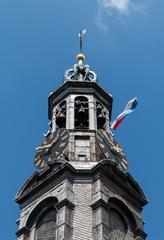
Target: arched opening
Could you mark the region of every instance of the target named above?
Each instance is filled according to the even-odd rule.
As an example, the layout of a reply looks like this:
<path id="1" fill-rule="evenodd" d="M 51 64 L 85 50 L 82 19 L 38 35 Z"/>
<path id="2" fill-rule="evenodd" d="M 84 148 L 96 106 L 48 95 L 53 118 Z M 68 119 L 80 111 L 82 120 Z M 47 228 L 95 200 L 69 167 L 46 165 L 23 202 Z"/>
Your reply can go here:
<path id="1" fill-rule="evenodd" d="M 56 110 L 56 124 L 57 128 L 66 128 L 66 108 L 67 106 L 66 101 L 62 101 L 64 102 L 60 103 Z"/>
<path id="2" fill-rule="evenodd" d="M 113 208 L 109 210 L 108 219 L 109 217 L 109 239 L 112 240 L 126 240 L 127 231 L 128 227 L 126 221 L 123 216 L 120 212 Z"/>
<path id="3" fill-rule="evenodd" d="M 96 109 L 97 123 L 97 129 L 105 129 L 106 127 L 106 116 L 107 114 L 104 108 L 101 103 L 97 102 L 96 103 Z"/>
<path id="4" fill-rule="evenodd" d="M 36 229 L 35 236 L 35 240 L 55 240 L 56 238 L 56 209 L 52 207 L 44 211 L 38 219 L 36 223 Z"/>
<path id="5" fill-rule="evenodd" d="M 49 197 L 41 202 L 34 208 L 29 217 L 27 221 L 26 226 L 30 231 L 27 237 L 27 240 L 55 240 L 56 238 L 56 223 L 57 211 L 56 209 L 57 199 L 53 197 Z"/>
<path id="6" fill-rule="evenodd" d="M 119 199 L 112 197 L 114 198 L 110 198 L 108 202 L 110 207 L 108 212 L 109 226 L 109 239 L 112 240 L 124 240 L 133 239 L 133 233 L 137 226 L 135 219 L 133 215 L 126 205 L 121 201 Z"/>
<path id="7" fill-rule="evenodd" d="M 88 129 L 89 127 L 89 108 L 88 99 L 86 97 L 82 96 L 79 96 L 75 98 L 75 129 Z"/>

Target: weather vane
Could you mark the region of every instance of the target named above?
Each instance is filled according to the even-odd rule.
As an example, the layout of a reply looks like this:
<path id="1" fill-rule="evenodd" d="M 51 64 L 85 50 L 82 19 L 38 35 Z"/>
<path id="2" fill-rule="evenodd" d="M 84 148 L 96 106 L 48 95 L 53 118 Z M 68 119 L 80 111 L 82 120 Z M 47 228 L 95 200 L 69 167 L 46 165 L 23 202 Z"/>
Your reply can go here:
<path id="1" fill-rule="evenodd" d="M 78 35 L 80 39 L 80 53 L 82 53 L 83 47 L 83 37 L 85 34 L 87 30 L 85 28 L 84 30 L 80 30 L 79 34 Z"/>

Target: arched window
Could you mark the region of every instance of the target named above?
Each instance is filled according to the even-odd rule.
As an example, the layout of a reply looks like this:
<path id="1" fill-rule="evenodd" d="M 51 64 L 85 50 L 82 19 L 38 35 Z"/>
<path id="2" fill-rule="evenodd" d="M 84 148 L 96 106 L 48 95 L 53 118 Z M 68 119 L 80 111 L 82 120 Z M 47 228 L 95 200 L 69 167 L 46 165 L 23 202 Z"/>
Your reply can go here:
<path id="1" fill-rule="evenodd" d="M 97 122 L 97 129 L 105 129 L 106 127 L 106 116 L 107 114 L 103 106 L 98 102 L 96 102 L 96 108 Z"/>
<path id="2" fill-rule="evenodd" d="M 41 214 L 41 215 L 38 219 L 36 225 L 36 227 L 35 240 L 55 240 L 56 238 L 56 210 L 53 208 L 49 208 Z"/>
<path id="3" fill-rule="evenodd" d="M 29 217 L 26 224 L 27 229 L 29 229 L 29 232 L 26 237 L 26 240 L 56 240 L 56 222 L 57 214 L 56 205 L 58 201 L 56 198 L 52 197 L 48 197 L 41 202 L 34 208 Z"/>
<path id="4" fill-rule="evenodd" d="M 134 239 L 134 235 L 133 233 L 137 226 L 136 223 L 135 219 L 132 213 L 129 209 L 123 202 L 116 198 L 113 197 L 109 199 L 110 210 L 109 208 L 108 213 L 108 221 L 109 239 L 112 240 L 130 240 Z"/>
<path id="5" fill-rule="evenodd" d="M 66 101 L 62 101 L 64 102 L 60 103 L 56 110 L 56 124 L 57 128 L 66 128 L 66 105 L 67 107 Z"/>
<path id="6" fill-rule="evenodd" d="M 115 209 L 110 209 L 109 214 L 109 239 L 112 240 L 126 240 L 127 238 L 126 239 L 127 233 L 127 224 L 123 216 Z"/>
<path id="7" fill-rule="evenodd" d="M 75 98 L 75 129 L 88 129 L 89 127 L 89 110 L 88 99 L 86 97 L 82 96 L 79 96 Z"/>

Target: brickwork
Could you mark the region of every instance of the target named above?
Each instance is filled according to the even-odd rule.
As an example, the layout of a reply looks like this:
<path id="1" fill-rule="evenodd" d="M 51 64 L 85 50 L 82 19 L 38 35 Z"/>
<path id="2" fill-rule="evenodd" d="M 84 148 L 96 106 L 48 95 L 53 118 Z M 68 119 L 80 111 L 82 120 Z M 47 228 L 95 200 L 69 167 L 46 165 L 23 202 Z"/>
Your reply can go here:
<path id="1" fill-rule="evenodd" d="M 76 183 L 78 184 L 74 184 L 74 189 L 73 187 L 74 195 L 74 203 L 76 207 L 75 207 L 73 215 L 73 240 L 92 240 L 92 210 L 90 206 L 91 204 L 91 198 L 92 188 L 92 184 L 86 183 Z"/>

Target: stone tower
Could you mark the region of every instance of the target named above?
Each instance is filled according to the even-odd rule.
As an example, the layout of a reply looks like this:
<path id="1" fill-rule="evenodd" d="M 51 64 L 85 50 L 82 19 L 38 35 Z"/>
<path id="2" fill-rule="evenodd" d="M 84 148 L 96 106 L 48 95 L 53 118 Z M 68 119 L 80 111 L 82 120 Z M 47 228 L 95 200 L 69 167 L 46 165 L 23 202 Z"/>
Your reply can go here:
<path id="1" fill-rule="evenodd" d="M 127 171 L 127 160 L 122 149 L 114 139 L 109 127 L 111 118 L 112 106 L 112 96 L 104 91 L 96 82 L 98 77 L 95 72 L 90 69 L 89 65 L 85 65 L 85 57 L 82 53 L 77 56 L 77 63 L 70 69 L 66 70 L 64 77 L 64 83 L 60 88 L 49 95 L 48 100 L 48 117 L 50 121 L 50 128 L 45 137 L 44 141 L 40 147 L 36 148 L 35 165 L 37 170 L 28 179 L 17 194 L 16 201 L 20 206 L 21 211 L 20 218 L 18 221 L 19 229 L 16 234 L 18 240 L 133 240 L 142 240 L 146 238 L 146 234 L 144 231 L 144 223 L 141 217 L 142 208 L 146 205 L 147 200 L 139 185 Z"/>

